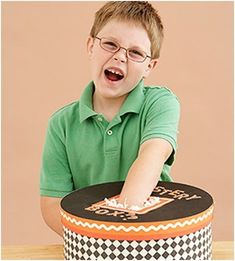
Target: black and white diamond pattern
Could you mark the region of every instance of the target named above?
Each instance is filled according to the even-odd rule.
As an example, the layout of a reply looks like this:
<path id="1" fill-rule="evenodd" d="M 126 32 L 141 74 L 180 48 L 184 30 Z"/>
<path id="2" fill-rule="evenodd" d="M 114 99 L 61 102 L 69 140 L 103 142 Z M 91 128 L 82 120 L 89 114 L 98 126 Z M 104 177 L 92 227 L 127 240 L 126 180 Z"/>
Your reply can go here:
<path id="1" fill-rule="evenodd" d="M 102 260 L 106 259 L 117 260 L 148 260 L 152 259 L 169 260 L 210 260 L 211 256 L 212 237 L 211 232 L 211 223 L 209 225 L 200 230 L 190 234 L 182 236 L 178 236 L 173 238 L 155 240 L 139 241 L 115 240 L 90 238 L 90 237 L 79 235 L 64 227 L 64 255 L 66 260 L 74 259 L 77 260 Z"/>

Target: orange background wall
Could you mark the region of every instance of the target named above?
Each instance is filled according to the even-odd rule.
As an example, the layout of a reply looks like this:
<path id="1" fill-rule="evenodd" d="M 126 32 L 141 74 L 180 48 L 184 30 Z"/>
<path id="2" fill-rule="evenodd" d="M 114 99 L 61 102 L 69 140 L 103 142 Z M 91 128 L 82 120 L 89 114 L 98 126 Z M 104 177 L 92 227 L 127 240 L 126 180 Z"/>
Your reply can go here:
<path id="1" fill-rule="evenodd" d="M 81 93 L 90 79 L 89 63 L 86 52 L 86 41 L 93 21 L 94 13 L 105 2 L 2 2 L 2 56 L 3 60 L 2 83 L 2 174 L 2 245 L 45 244 L 62 243 L 62 239 L 49 229 L 42 220 L 39 204 L 39 174 L 42 151 L 48 119 L 52 113 L 62 106 L 80 98 Z M 146 84 L 169 86 L 180 98 L 182 111 L 180 124 L 179 147 L 176 161 L 171 173 L 175 181 L 194 185 L 206 190 L 215 198 L 215 211 L 213 223 L 213 240 L 233 240 L 233 234 L 233 2 L 151 2 L 159 11 L 165 27 L 165 38 L 158 66 L 147 80 Z"/>

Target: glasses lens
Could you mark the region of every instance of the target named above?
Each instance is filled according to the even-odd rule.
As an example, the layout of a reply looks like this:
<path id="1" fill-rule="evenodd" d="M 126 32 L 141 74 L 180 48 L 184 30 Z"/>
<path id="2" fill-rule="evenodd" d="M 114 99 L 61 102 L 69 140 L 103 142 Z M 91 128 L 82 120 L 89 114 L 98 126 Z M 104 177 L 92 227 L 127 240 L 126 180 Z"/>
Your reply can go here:
<path id="1" fill-rule="evenodd" d="M 103 38 L 102 38 L 100 42 L 102 48 L 110 52 L 116 52 L 119 48 L 119 46 L 115 41 Z"/>
<path id="2" fill-rule="evenodd" d="M 141 50 L 137 49 L 128 49 L 128 52 L 127 53 L 129 58 L 132 60 L 137 62 L 141 62 L 145 60 L 147 55 L 146 54 L 146 53 Z"/>

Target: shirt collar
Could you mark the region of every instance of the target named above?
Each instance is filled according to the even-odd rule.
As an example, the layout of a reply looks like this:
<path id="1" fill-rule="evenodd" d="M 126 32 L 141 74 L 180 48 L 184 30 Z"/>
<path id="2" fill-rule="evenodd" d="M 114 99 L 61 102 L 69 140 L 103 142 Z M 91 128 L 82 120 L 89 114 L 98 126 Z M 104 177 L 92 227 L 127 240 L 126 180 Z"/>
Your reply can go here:
<path id="1" fill-rule="evenodd" d="M 139 113 L 144 100 L 144 83 L 142 79 L 129 94 L 126 99 L 120 110 L 119 115 L 121 116 L 125 114 L 130 112 L 135 113 Z"/>
<path id="2" fill-rule="evenodd" d="M 121 116 L 129 112 L 138 114 L 143 103 L 144 97 L 144 84 L 142 79 L 136 86 L 128 95 L 119 112 L 118 115 Z M 92 116 L 97 115 L 97 113 L 93 110 L 92 99 L 94 91 L 94 84 L 92 80 L 86 87 L 80 99 L 80 104 L 79 108 L 80 112 L 80 122 L 81 122 Z"/>
<path id="3" fill-rule="evenodd" d="M 97 115 L 97 114 L 93 109 L 92 103 L 92 99 L 94 91 L 94 84 L 92 80 L 86 87 L 81 96 L 79 104 L 80 104 L 79 108 L 80 112 L 80 122 L 81 122 L 92 116 Z"/>

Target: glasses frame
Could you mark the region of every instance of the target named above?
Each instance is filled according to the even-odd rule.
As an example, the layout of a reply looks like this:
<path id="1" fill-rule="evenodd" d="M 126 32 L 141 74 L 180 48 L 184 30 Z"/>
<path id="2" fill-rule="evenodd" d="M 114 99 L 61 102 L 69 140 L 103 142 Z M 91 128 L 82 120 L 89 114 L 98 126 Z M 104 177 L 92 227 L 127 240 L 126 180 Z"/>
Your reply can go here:
<path id="1" fill-rule="evenodd" d="M 102 49 L 111 53 L 117 53 L 120 49 L 124 49 L 126 52 L 126 54 L 127 58 L 134 62 L 141 63 L 142 63 L 148 58 L 152 59 L 152 57 L 148 55 L 143 51 L 142 51 L 145 55 L 145 57 L 143 61 L 139 61 L 133 60 L 133 59 L 129 57 L 128 52 L 129 49 L 130 49 L 132 48 L 128 48 L 121 47 L 119 43 L 115 41 L 114 42 L 118 45 L 118 49 L 114 51 L 111 51 L 104 48 L 103 47 L 101 44 L 102 39 L 106 39 L 109 40 L 108 38 L 102 37 L 102 38 L 95 36 L 96 37 L 92 37 L 99 40 L 99 44 Z"/>

